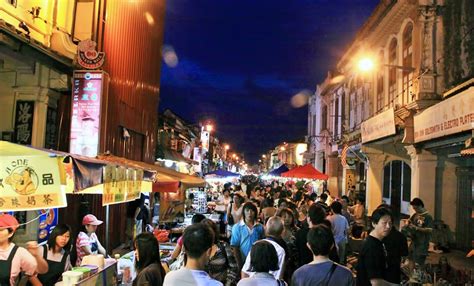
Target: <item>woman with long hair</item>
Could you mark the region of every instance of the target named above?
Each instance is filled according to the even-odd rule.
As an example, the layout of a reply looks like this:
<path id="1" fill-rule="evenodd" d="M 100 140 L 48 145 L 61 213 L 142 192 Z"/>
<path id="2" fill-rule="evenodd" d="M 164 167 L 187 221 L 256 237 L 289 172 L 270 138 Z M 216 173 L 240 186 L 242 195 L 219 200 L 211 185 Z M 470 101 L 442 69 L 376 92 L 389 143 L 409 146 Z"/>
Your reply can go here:
<path id="1" fill-rule="evenodd" d="M 159 242 L 152 233 L 141 233 L 134 239 L 135 255 L 135 266 L 138 274 L 133 283 L 133 285 L 152 285 L 161 286 L 163 283 L 165 272 L 161 264 L 159 248 Z"/>
<path id="2" fill-rule="evenodd" d="M 59 224 L 51 232 L 46 245 L 43 248 L 43 258 L 48 262 L 48 273 L 38 275 L 39 281 L 45 286 L 53 285 L 60 280 L 62 273 L 70 269 L 71 269 L 70 253 L 71 247 L 71 228 L 65 224 Z"/>
<path id="3" fill-rule="evenodd" d="M 201 223 L 206 225 L 210 227 L 214 233 L 214 243 L 217 247 L 216 253 L 214 255 L 209 261 L 206 267 L 206 271 L 210 277 L 221 282 L 226 286 L 234 286 L 239 279 L 240 273 L 238 266 L 231 248 L 229 244 L 222 240 L 220 236 L 219 230 L 216 223 L 210 219 L 204 219 Z"/>

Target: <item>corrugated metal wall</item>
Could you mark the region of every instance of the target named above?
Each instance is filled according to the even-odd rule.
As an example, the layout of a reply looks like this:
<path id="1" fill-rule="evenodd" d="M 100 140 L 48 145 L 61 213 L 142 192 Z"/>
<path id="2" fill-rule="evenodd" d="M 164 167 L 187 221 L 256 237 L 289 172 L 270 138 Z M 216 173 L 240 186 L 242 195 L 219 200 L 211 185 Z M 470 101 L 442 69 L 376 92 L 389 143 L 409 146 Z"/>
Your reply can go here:
<path id="1" fill-rule="evenodd" d="M 157 111 L 159 99 L 159 87 L 165 6 L 165 0 L 115 0 L 106 2 L 106 14 L 102 40 L 103 50 L 106 54 L 106 62 L 104 69 L 110 76 L 107 122 L 105 132 L 105 146 L 103 151 L 109 150 L 115 155 L 141 161 L 154 162 L 157 125 Z M 123 127 L 127 128 L 131 136 L 129 140 L 123 140 Z"/>

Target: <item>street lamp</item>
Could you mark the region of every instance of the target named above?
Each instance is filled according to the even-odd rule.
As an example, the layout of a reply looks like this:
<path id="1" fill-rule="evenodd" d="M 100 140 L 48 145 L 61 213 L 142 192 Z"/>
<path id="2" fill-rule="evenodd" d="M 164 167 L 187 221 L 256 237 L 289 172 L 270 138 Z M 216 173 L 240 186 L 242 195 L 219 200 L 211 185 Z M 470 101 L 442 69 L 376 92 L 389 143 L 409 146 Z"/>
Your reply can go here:
<path id="1" fill-rule="evenodd" d="M 262 158 L 265 159 L 266 159 L 267 156 L 264 154 L 262 154 Z"/>
<path id="2" fill-rule="evenodd" d="M 373 59 L 368 57 L 364 57 L 359 60 L 357 66 L 360 71 L 365 72 L 369 72 L 373 70 L 374 70 L 376 65 L 374 60 Z M 415 71 L 414 67 L 396 65 L 388 64 L 380 64 L 383 66 L 391 68 L 395 68 L 400 69 L 404 71 L 411 72 Z"/>
<path id="3" fill-rule="evenodd" d="M 205 127 L 206 131 L 210 132 L 213 131 L 213 125 L 211 124 L 206 124 Z"/>
<path id="4" fill-rule="evenodd" d="M 230 149 L 230 147 L 227 143 L 224 147 L 226 151 Z"/>

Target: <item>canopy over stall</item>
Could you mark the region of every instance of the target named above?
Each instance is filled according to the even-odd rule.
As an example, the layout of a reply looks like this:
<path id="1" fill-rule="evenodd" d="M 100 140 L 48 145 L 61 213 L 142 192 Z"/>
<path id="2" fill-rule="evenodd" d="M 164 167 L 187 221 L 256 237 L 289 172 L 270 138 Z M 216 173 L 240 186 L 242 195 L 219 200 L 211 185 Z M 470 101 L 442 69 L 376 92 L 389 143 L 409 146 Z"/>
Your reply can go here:
<path id="1" fill-rule="evenodd" d="M 289 171 L 285 172 L 284 171 L 281 175 L 282 177 L 295 178 L 307 179 L 320 180 L 328 180 L 329 177 L 327 175 L 320 172 L 316 169 L 310 164 L 308 164 L 303 166 L 295 168 Z"/>
<path id="2" fill-rule="evenodd" d="M 205 173 L 205 177 L 239 177 L 240 175 L 241 174 L 231 172 L 226 170 L 220 169 L 213 171 L 206 174 Z"/>
<path id="3" fill-rule="evenodd" d="M 286 164 L 284 164 L 279 167 L 270 171 L 267 175 L 270 176 L 278 177 L 281 176 L 282 173 L 289 171 L 289 169 Z"/>
<path id="4" fill-rule="evenodd" d="M 184 173 L 178 172 L 174 170 L 160 166 L 155 164 L 154 168 L 160 175 L 160 173 L 168 176 L 174 178 L 178 179 L 180 183 L 181 183 L 180 188 L 184 190 L 189 188 L 204 187 L 206 186 L 206 181 L 198 176 L 190 175 Z"/>

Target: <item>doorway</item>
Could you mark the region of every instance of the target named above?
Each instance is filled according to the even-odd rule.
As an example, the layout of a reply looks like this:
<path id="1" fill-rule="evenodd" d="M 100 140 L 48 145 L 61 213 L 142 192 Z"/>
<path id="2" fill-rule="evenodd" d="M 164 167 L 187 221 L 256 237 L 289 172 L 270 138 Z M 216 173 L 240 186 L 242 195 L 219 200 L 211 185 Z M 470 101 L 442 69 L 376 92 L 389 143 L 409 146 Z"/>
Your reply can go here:
<path id="1" fill-rule="evenodd" d="M 458 248 L 465 249 L 471 249 L 474 237 L 474 168 L 463 168 L 457 170 L 458 183 L 457 192 L 457 211 L 456 234 L 456 242 Z"/>
<path id="2" fill-rule="evenodd" d="M 409 205 L 411 193 L 411 167 L 406 163 L 399 160 L 395 160 L 388 163 L 384 166 L 383 181 L 383 197 L 384 203 L 390 205 L 394 218 L 394 222 L 397 226 L 402 216 L 409 214 Z"/>

